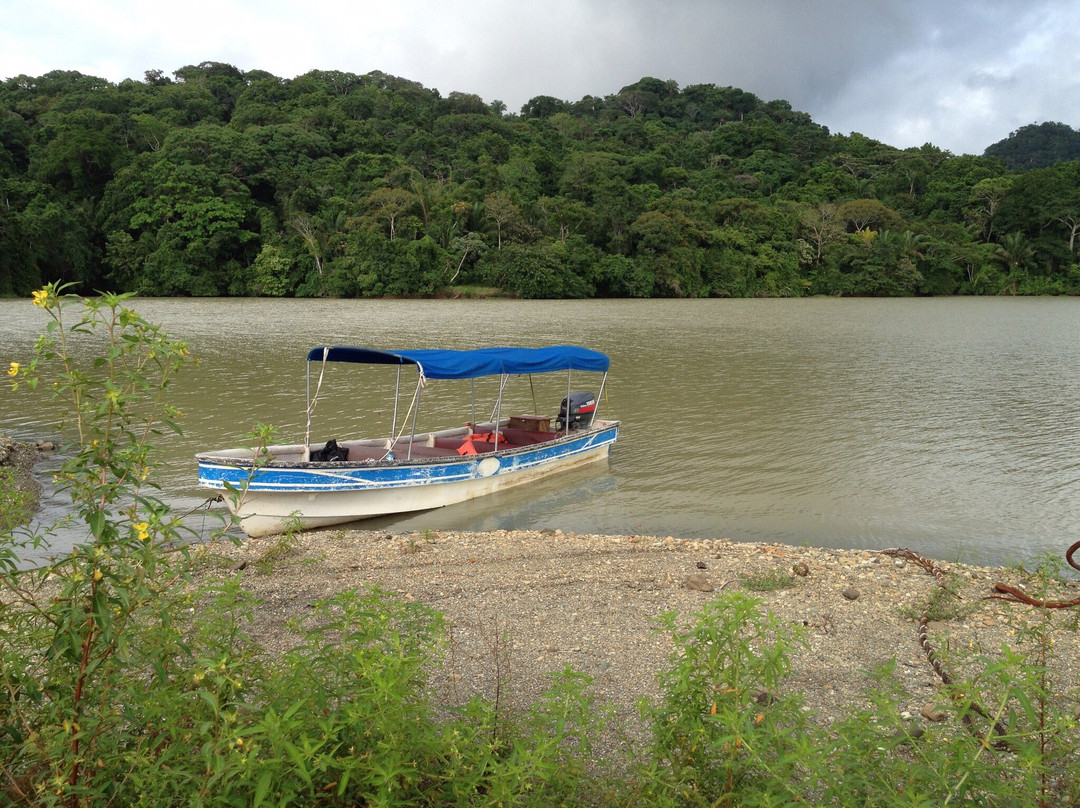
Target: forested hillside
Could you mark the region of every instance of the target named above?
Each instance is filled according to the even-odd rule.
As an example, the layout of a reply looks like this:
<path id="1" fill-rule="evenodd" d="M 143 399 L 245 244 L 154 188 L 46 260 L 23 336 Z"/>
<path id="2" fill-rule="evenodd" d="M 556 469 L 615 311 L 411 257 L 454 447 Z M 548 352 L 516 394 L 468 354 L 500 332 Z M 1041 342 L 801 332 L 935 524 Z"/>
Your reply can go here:
<path id="1" fill-rule="evenodd" d="M 368 296 L 453 294 L 465 284 L 492 286 L 523 297 L 1051 294 L 1080 292 L 1080 161 L 1016 173 L 996 157 L 954 156 L 931 145 L 903 151 L 861 136 L 835 136 L 784 101 L 764 101 L 740 89 L 643 79 L 613 95 L 570 102 L 540 95 L 515 114 L 471 94 L 439 92 L 391 75 L 314 71 L 291 80 L 219 63 L 205 63 L 116 84 L 70 71 L 12 78 L 0 84 L 0 294 L 26 294 L 48 280 L 80 281 L 82 292 L 105 289 L 160 295 Z"/>
<path id="2" fill-rule="evenodd" d="M 1007 168 L 1020 171 L 1035 168 L 1046 168 L 1060 162 L 1080 160 L 1080 133 L 1065 124 L 1053 122 L 1026 125 L 1012 133 L 1005 139 L 991 145 L 985 150 L 984 155 L 1001 159 Z"/>

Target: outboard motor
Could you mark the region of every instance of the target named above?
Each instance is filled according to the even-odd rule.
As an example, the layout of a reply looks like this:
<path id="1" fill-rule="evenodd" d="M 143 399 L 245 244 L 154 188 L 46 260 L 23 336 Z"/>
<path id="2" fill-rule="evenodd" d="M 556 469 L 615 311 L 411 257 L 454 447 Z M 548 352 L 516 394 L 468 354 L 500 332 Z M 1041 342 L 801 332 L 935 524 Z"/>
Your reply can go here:
<path id="1" fill-rule="evenodd" d="M 596 396 L 590 392 L 580 391 L 572 391 L 560 404 L 559 416 L 556 422 L 556 431 L 563 431 L 569 422 L 569 430 L 586 428 L 591 425 L 596 409 Z"/>

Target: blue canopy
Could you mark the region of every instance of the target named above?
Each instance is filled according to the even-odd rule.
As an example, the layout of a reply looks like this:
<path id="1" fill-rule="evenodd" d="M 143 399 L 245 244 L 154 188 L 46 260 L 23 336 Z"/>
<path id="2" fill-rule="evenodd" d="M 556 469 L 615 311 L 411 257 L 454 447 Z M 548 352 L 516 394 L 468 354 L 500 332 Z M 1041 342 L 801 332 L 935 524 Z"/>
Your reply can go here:
<path id="1" fill-rule="evenodd" d="M 568 370 L 607 372 L 610 360 L 602 353 L 575 346 L 551 346 L 540 348 L 491 347 L 465 351 L 432 349 L 422 349 L 402 351 L 383 351 L 365 348 L 334 346 L 321 346 L 310 350 L 307 356 L 308 361 L 327 361 L 375 364 L 415 364 L 424 377 L 436 379 L 460 379 L 505 374 L 516 375 Z"/>

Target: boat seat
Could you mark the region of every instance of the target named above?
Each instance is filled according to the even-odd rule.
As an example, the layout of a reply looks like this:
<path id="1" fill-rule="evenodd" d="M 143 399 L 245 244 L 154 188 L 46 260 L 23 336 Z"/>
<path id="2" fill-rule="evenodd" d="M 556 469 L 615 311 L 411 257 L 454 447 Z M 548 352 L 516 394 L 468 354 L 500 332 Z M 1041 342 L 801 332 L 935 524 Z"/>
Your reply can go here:
<path id="1" fill-rule="evenodd" d="M 474 440 L 467 438 L 440 438 L 435 441 L 437 448 L 451 450 L 458 455 L 462 453 L 458 451 L 467 441 L 472 443 L 473 447 L 477 453 L 493 452 L 496 448 L 494 442 Z M 510 444 L 500 439 L 499 446 L 501 448 Z"/>
<path id="2" fill-rule="evenodd" d="M 452 450 L 448 447 L 442 447 L 438 445 L 438 441 L 436 441 L 436 446 L 429 446 L 419 443 L 412 444 L 411 456 L 413 459 L 420 458 L 445 457 L 456 454 L 456 450 Z M 396 460 L 403 460 L 411 457 L 408 443 L 397 443 L 394 447 L 394 455 Z"/>
<path id="3" fill-rule="evenodd" d="M 354 446 L 348 447 L 349 452 L 348 457 L 348 461 L 376 461 L 382 458 L 385 453 L 385 449 L 378 446 L 371 446 L 364 445 L 360 446 Z"/>
<path id="4" fill-rule="evenodd" d="M 456 451 L 451 450 L 438 447 L 414 446 L 412 453 L 413 458 L 447 457 L 457 455 Z"/>
<path id="5" fill-rule="evenodd" d="M 513 428 L 507 428 L 501 429 L 501 433 L 509 444 L 524 446 L 554 440 L 562 433 L 545 431 L 535 431 Z"/>
<path id="6" fill-rule="evenodd" d="M 372 462 L 384 460 L 387 450 L 382 446 L 353 446 L 349 448 L 348 460 L 356 462 Z M 423 444 L 413 444 L 411 457 L 415 459 L 453 456 L 457 454 L 456 450 L 436 447 L 430 447 Z M 399 443 L 394 446 L 394 455 L 397 460 L 403 460 L 408 458 L 408 444 Z"/>

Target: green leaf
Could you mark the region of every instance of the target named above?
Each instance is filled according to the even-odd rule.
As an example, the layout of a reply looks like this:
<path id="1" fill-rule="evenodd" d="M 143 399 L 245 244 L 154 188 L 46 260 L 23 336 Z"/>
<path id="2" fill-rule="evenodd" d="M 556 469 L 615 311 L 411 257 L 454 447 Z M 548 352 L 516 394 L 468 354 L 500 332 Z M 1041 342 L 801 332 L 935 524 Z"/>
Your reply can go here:
<path id="1" fill-rule="evenodd" d="M 253 797 L 252 808 L 258 808 L 264 801 L 270 789 L 272 783 L 273 775 L 272 771 L 266 770 L 261 775 L 258 781 Z"/>
<path id="2" fill-rule="evenodd" d="M 1013 687 L 1011 694 L 1020 704 L 1028 720 L 1034 724 L 1038 723 L 1035 709 L 1028 696 L 1022 687 Z"/>
<path id="3" fill-rule="evenodd" d="M 101 510 L 93 510 L 87 517 L 87 522 L 91 532 L 94 537 L 101 537 L 105 531 L 106 513 Z"/>

